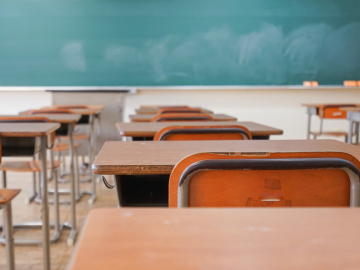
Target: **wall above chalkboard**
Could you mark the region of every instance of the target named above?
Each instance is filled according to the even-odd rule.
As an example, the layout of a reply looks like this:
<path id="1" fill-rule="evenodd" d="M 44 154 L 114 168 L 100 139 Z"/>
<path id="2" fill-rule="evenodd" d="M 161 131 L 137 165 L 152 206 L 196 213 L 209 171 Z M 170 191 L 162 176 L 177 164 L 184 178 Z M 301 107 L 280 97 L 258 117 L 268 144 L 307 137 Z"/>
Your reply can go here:
<path id="1" fill-rule="evenodd" d="M 0 4 L 0 86 L 56 86 L 125 85 L 129 86 L 186 85 L 300 85 L 305 81 L 317 81 L 322 85 L 341 85 L 344 80 L 360 80 L 360 1 L 356 0 L 179 0 L 119 0 L 115 1 L 71 0 L 40 0 L 36 1 L 2 0 Z"/>

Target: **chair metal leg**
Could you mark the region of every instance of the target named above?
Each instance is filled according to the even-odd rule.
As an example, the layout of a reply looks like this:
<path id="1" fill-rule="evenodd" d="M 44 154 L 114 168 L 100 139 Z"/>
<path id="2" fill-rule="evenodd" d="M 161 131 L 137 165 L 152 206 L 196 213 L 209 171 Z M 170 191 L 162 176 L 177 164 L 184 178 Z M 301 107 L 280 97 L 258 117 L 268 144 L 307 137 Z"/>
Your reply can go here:
<path id="1" fill-rule="evenodd" d="M 7 171 L 2 171 L 2 185 L 4 189 L 7 187 L 6 172 Z"/>
<path id="2" fill-rule="evenodd" d="M 30 197 L 25 199 L 25 203 L 28 204 L 35 200 L 35 198 L 36 198 L 38 194 L 37 195 L 36 184 L 36 172 L 33 172 L 32 180 L 33 182 L 33 193 Z"/>
<path id="3" fill-rule="evenodd" d="M 5 227 L 6 243 L 5 245 L 7 262 L 7 269 L 10 270 L 15 270 L 15 263 L 14 246 L 13 233 L 12 218 L 12 214 L 11 203 L 8 203 L 5 207 L 5 215 L 4 213 L 6 223 L 4 223 Z"/>

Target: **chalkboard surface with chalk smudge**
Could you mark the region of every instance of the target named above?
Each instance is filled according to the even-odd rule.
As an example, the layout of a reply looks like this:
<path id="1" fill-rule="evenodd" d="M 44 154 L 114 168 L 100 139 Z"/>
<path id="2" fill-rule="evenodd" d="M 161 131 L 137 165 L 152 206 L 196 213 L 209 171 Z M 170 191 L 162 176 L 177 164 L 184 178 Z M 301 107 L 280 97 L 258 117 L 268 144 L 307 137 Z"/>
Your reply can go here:
<path id="1" fill-rule="evenodd" d="M 0 86 L 57 86 L 126 85 L 130 86 L 181 85 L 301 85 L 303 81 L 317 81 L 321 84 L 342 84 L 344 80 L 360 80 L 360 1 L 350 0 L 173 0 L 119 0 L 115 1 L 73 0 L 32 1 L 18 0 L 2 0 L 0 4 Z"/>

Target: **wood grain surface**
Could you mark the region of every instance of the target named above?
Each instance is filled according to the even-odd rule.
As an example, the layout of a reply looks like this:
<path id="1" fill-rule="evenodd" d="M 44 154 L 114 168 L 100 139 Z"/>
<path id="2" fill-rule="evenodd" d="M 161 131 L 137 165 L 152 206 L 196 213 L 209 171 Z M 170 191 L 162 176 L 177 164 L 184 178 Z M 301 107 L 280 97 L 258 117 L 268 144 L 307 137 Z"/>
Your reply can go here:
<path id="1" fill-rule="evenodd" d="M 4 205 L 7 204 L 12 201 L 12 199 L 16 197 L 20 192 L 22 190 L 18 189 L 0 189 L 0 205 Z"/>
<path id="2" fill-rule="evenodd" d="M 245 127 L 249 130 L 253 137 L 256 136 L 262 136 L 279 135 L 284 134 L 282 130 L 264 125 L 252 122 L 240 122 L 220 121 L 218 122 L 176 122 L 176 124 L 172 123 L 165 122 L 161 123 L 135 123 L 137 122 L 129 123 L 124 123 L 120 122 L 116 123 L 116 127 L 122 136 L 138 137 L 154 137 L 157 132 L 164 128 L 171 126 L 206 126 L 229 125 L 240 125 Z"/>
<path id="3" fill-rule="evenodd" d="M 159 110 L 159 108 L 140 108 L 135 110 L 136 114 L 157 114 Z M 190 107 L 192 108 L 201 109 L 202 113 L 207 114 L 213 114 L 213 111 L 206 109 L 198 107 Z"/>
<path id="4" fill-rule="evenodd" d="M 72 123 L 76 123 L 81 117 L 81 115 L 77 114 L 38 114 L 35 116 L 43 117 L 47 118 L 53 122 L 61 123 L 63 124 Z M 34 115 L 0 115 L 0 117 L 34 117 Z"/>
<path id="5" fill-rule="evenodd" d="M 302 270 L 306 269 L 349 270 L 360 269 L 359 253 L 360 249 L 358 242 L 360 235 L 360 208 L 271 208 L 259 208 L 253 209 L 237 208 L 207 209 L 193 208 L 181 209 L 129 208 L 113 209 L 108 208 L 91 211 L 67 270 L 109 270 L 122 269 L 197 270 L 241 269 L 254 270 Z"/>
<path id="6" fill-rule="evenodd" d="M 189 155 L 202 152 L 238 152 L 245 156 L 258 155 L 267 155 L 270 153 L 285 153 L 302 152 L 306 153 L 313 152 L 332 152 L 347 153 L 353 156 L 355 160 L 360 160 L 360 147 L 333 140 L 252 140 L 250 141 L 162 141 L 106 142 L 99 153 L 93 164 L 93 169 L 94 173 L 107 175 L 116 174 L 120 175 L 125 173 L 129 175 L 134 174 L 144 175 L 149 174 L 170 174 L 173 168 L 180 160 Z"/>
<path id="7" fill-rule="evenodd" d="M 58 129 L 61 125 L 58 123 L 0 123 L 0 136 L 7 137 L 37 137 L 46 136 L 51 133 Z"/>
<path id="8" fill-rule="evenodd" d="M 134 122 L 149 122 L 157 115 L 155 114 L 148 114 L 144 115 L 140 114 L 135 114 L 137 115 L 129 115 L 129 118 Z M 214 119 L 214 121 L 237 121 L 237 118 L 224 114 L 210 114 Z"/>

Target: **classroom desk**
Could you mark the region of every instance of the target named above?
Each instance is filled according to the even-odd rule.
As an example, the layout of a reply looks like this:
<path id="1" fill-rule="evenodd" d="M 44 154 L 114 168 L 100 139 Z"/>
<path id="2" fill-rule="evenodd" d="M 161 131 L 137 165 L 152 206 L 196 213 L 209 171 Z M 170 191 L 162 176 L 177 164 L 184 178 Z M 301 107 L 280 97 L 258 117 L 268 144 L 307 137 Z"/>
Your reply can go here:
<path id="1" fill-rule="evenodd" d="M 340 104 L 326 104 L 322 103 L 324 104 L 303 104 L 301 105 L 307 107 L 308 120 L 307 135 L 307 139 L 310 139 L 311 121 L 311 117 L 314 115 L 319 115 L 319 109 L 324 106 L 329 105 L 342 105 Z M 360 104 L 351 104 L 359 107 L 360 107 Z M 351 103 L 346 103 L 349 104 Z M 351 136 L 350 139 L 351 141 Z M 349 141 L 349 138 L 348 139 Z"/>
<path id="2" fill-rule="evenodd" d="M 164 141 L 106 142 L 95 160 L 92 168 L 95 174 L 104 175 L 108 182 L 116 182 L 116 188 L 121 194 L 118 200 L 121 206 L 168 206 L 168 185 L 169 177 L 174 167 L 180 160 L 189 155 L 202 152 L 239 152 L 245 155 L 261 155 L 274 152 L 280 153 L 299 152 L 342 152 L 349 153 L 360 161 L 360 147 L 333 140 L 260 140 L 240 141 Z"/>
<path id="3" fill-rule="evenodd" d="M 76 201 L 79 200 L 84 193 L 80 193 L 79 181 L 78 170 L 75 170 L 74 155 L 75 151 L 74 146 L 73 133 L 75 124 L 81 119 L 81 115 L 77 114 L 39 114 L 35 115 L 18 115 L 18 117 L 34 117 L 36 116 L 41 117 L 45 117 L 54 122 L 61 124 L 60 126 L 67 125 L 67 134 L 60 134 L 63 135 L 68 135 L 70 139 L 69 142 L 70 148 L 69 152 L 70 160 L 70 192 L 67 190 L 60 190 L 59 188 L 59 193 L 70 193 L 71 215 L 71 223 L 63 224 L 67 227 L 71 229 L 70 235 L 67 241 L 68 245 L 73 245 L 77 233 L 76 222 Z M 78 173 L 75 176 L 75 171 Z M 16 117 L 15 115 L 10 117 Z"/>
<path id="4" fill-rule="evenodd" d="M 41 147 L 40 151 L 41 161 L 42 187 L 43 191 L 42 215 L 42 230 L 43 262 L 43 269 L 48 270 L 50 269 L 50 243 L 49 218 L 48 199 L 47 166 L 46 152 L 47 146 L 47 136 L 58 129 L 61 125 L 58 123 L 0 123 L 0 137 L 39 137 Z"/>
<path id="5" fill-rule="evenodd" d="M 151 122 L 151 120 L 158 114 L 138 114 L 134 115 L 129 115 L 131 122 Z M 210 114 L 214 119 L 216 121 L 237 121 L 237 118 L 224 114 Z"/>
<path id="6" fill-rule="evenodd" d="M 358 242 L 360 235 L 360 208 L 274 208 L 270 209 L 258 208 L 254 209 L 236 208 L 215 208 L 201 209 L 197 208 L 177 209 L 130 208 L 124 209 L 105 208 L 92 211 L 88 217 L 79 244 L 70 261 L 67 270 L 137 269 L 182 270 L 217 270 L 221 269 L 282 270 L 299 270 L 310 269 L 345 270 L 360 269 L 359 253 L 360 249 Z"/>
<path id="7" fill-rule="evenodd" d="M 356 143 L 357 144 L 359 144 L 359 134 L 360 116 L 360 107 L 358 108 L 341 108 L 341 110 L 347 111 L 347 118 L 349 121 L 349 128 L 348 132 L 347 143 L 352 144 L 352 134 L 354 134 L 354 122 L 355 124 Z"/>
<path id="8" fill-rule="evenodd" d="M 162 108 L 158 108 L 154 107 L 153 108 L 149 107 L 150 108 L 145 108 L 135 109 L 136 114 L 157 114 L 157 112 Z M 204 108 L 198 107 L 191 107 L 191 109 L 201 109 L 203 114 L 213 114 L 213 111 Z"/>
<path id="9" fill-rule="evenodd" d="M 279 135 L 284 134 L 282 130 L 252 122 L 232 122 L 228 121 L 220 122 L 191 122 L 162 122 L 146 123 L 142 122 L 140 123 L 136 122 L 128 123 L 119 122 L 115 124 L 121 136 L 126 140 L 152 140 L 156 133 L 162 129 L 169 126 L 206 126 L 229 125 L 240 125 L 245 127 L 249 130 L 252 135 L 254 140 L 265 139 L 269 139 L 270 135 Z"/>
<path id="10" fill-rule="evenodd" d="M 90 133 L 89 154 L 90 159 L 89 164 L 92 164 L 95 156 L 96 141 L 95 134 L 96 134 L 95 130 L 95 117 L 100 114 L 104 107 L 103 105 L 84 105 L 90 107 L 86 109 L 70 109 L 74 114 L 78 114 L 82 116 L 78 122 L 78 124 L 88 124 L 90 128 L 89 129 Z M 91 196 L 88 201 L 88 204 L 92 205 L 96 199 L 97 195 L 96 194 L 96 186 L 95 177 L 91 174 L 91 170 L 89 170 L 89 179 L 92 183 Z M 23 115 L 29 114 L 30 110 L 26 110 L 28 111 L 23 111 L 18 114 Z M 51 106 L 49 107 L 44 107 L 41 109 L 56 109 L 56 106 Z"/>

